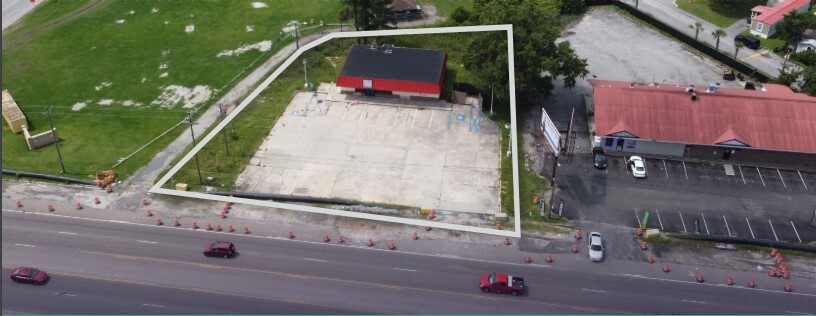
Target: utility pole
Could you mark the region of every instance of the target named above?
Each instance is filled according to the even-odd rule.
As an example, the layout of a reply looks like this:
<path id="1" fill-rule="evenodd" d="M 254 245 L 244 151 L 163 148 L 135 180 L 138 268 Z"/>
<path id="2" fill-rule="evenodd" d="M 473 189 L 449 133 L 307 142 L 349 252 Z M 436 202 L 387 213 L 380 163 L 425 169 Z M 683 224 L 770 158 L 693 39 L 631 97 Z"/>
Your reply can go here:
<path id="1" fill-rule="evenodd" d="M 230 153 L 227 138 L 227 131 L 223 129 L 223 133 L 222 133 L 224 137 L 225 147 L 227 156 L 230 156 Z M 219 104 L 220 111 L 222 118 L 222 122 L 224 119 L 225 114 L 226 116 L 226 108 L 223 104 Z"/>
<path id="2" fill-rule="evenodd" d="M 493 87 L 491 84 L 491 94 L 490 111 L 490 115 L 492 118 L 493 114 L 493 103 L 494 97 L 493 99 L 494 94 L 493 91 Z"/>
<path id="3" fill-rule="evenodd" d="M 55 133 L 54 132 L 54 127 L 51 115 L 51 113 L 53 106 L 48 106 L 50 107 L 46 107 L 46 111 L 44 114 L 48 117 L 51 128 L 51 132 L 53 139 L 54 143 L 56 147 L 61 167 L 61 172 L 59 173 L 66 173 L 65 169 L 59 146 L 58 139 Z"/>
<path id="4" fill-rule="evenodd" d="M 197 125 L 198 123 L 193 120 L 193 116 L 194 112 L 193 110 L 188 111 L 188 115 L 185 119 L 184 123 L 190 125 L 190 126 L 191 135 L 193 143 L 193 147 L 197 146 L 196 145 L 195 138 L 193 130 L 193 125 Z M 195 160 L 198 174 L 199 182 L 199 183 L 203 185 L 203 180 L 201 175 L 199 161 L 198 156 L 196 151 L 195 158 Z"/>
<path id="5" fill-rule="evenodd" d="M 297 49 L 299 49 L 299 26 L 300 22 L 298 20 L 298 23 L 296 25 L 296 29 L 295 33 L 296 43 Z"/>
<path id="6" fill-rule="evenodd" d="M 307 73 L 307 69 L 306 68 L 307 62 L 306 58 L 303 58 L 302 63 L 303 61 L 304 71 L 304 87 L 307 87 L 308 85 Z"/>

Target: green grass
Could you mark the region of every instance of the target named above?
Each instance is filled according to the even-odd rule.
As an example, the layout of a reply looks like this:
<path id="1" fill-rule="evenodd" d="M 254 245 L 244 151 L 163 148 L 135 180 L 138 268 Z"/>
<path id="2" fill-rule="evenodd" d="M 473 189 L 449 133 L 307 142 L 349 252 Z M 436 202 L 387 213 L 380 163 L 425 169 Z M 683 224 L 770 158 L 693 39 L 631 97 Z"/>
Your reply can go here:
<path id="1" fill-rule="evenodd" d="M 57 27 L 40 29 L 41 25 L 58 21 L 84 8 L 90 2 L 77 0 L 64 2 L 50 1 L 41 5 L 4 34 L 3 57 L 3 89 L 8 89 L 26 115 L 32 134 L 48 130 L 48 120 L 42 113 L 45 105 L 54 106 L 53 119 L 61 139 L 61 148 L 68 176 L 87 178 L 96 170 L 110 169 L 122 157 L 126 156 L 176 124 L 186 115 L 180 104 L 172 108 L 163 108 L 151 104 L 168 84 L 191 88 L 202 84 L 216 90 L 210 99 L 198 106 L 209 106 L 249 71 L 244 72 L 253 62 L 267 58 L 292 40 L 279 41 L 279 31 L 291 19 L 335 21 L 341 2 L 323 0 L 319 7 L 310 2 L 291 0 L 268 1 L 268 8 L 253 9 L 249 2 L 209 1 L 192 2 L 178 1 L 116 1 L 106 2 Z M 54 145 L 29 152 L 21 135 L 3 132 L 2 140 L 4 168 L 56 174 L 60 170 Z M 142 166 L 185 129 L 179 127 L 115 169 L 122 179 Z M 239 56 L 215 57 L 218 52 L 262 41 L 273 40 L 273 48 L 267 52 L 251 50 Z M 83 101 L 89 105 L 80 111 L 72 111 L 71 105 Z M 127 100 L 141 102 L 142 106 L 125 107 L 120 103 Z M 114 104 L 106 106 L 96 104 L 103 99 L 114 99 Z M 184 33 L 185 25 L 195 24 L 195 32 Z M 111 86 L 94 89 L 103 82 L 111 82 Z M 245 32 L 246 25 L 252 25 L 255 32 Z M 167 63 L 168 69 L 158 69 L 161 63 Z M 169 72 L 168 78 L 158 78 L 163 72 Z M 121 25 L 114 22 L 120 19 L 126 20 Z"/>
<path id="2" fill-rule="evenodd" d="M 677 0 L 676 3 L 681 9 L 715 25 L 722 28 L 726 28 L 741 20 L 748 18 L 750 16 L 752 8 L 758 5 L 766 5 L 767 1 L 763 0 L 737 0 L 733 1 L 717 0 Z"/>
<path id="3" fill-rule="evenodd" d="M 473 6 L 473 0 L 420 0 L 415 2 L 421 5 L 431 4 L 435 6 L 437 10 L 437 16 L 448 17 L 454 10 L 460 6 L 468 10 L 472 10 Z"/>

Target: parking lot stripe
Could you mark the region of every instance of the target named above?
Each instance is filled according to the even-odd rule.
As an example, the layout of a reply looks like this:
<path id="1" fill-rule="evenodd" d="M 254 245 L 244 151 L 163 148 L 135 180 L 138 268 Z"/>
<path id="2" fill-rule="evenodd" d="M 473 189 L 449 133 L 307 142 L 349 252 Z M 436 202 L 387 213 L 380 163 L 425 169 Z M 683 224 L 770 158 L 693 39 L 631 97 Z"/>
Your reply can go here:
<path id="1" fill-rule="evenodd" d="M 755 167 L 757 171 L 762 182 L 763 186 L 765 186 L 764 179 L 763 179 L 759 169 L 757 168 L 759 167 Z"/>
<path id="2" fill-rule="evenodd" d="M 397 126 L 396 125 L 398 121 L 399 116 L 401 112 L 401 107 L 402 106 L 398 107 L 398 111 L 396 117 L 395 115 L 395 120 L 393 126 Z"/>
<path id="3" fill-rule="evenodd" d="M 707 224 L 704 214 L 701 213 L 701 217 L 702 217 L 704 224 L 705 229 L 706 227 L 706 232 L 709 236 L 710 234 L 710 232 L 708 227 Z"/>
<path id="4" fill-rule="evenodd" d="M 382 111 L 380 111 L 378 115 L 378 118 L 376 122 L 376 125 L 379 126 L 379 122 L 381 118 L 382 114 Z"/>
<path id="5" fill-rule="evenodd" d="M 685 163 L 686 162 L 682 161 L 683 166 L 686 179 L 688 180 L 689 179 L 688 176 Z"/>
<path id="6" fill-rule="evenodd" d="M 780 241 L 779 240 L 776 233 L 774 228 L 770 219 L 768 221 L 771 228 L 774 236 L 776 240 L 776 241 Z"/>
<path id="7" fill-rule="evenodd" d="M 345 112 L 341 120 L 344 120 L 349 111 L 348 107 Z"/>
<path id="8" fill-rule="evenodd" d="M 680 217 L 681 221 L 684 231 L 685 232 L 687 232 L 686 226 L 684 222 L 684 220 L 682 216 L 681 212 L 678 212 L 678 213 Z"/>
<path id="9" fill-rule="evenodd" d="M 747 217 L 745 219 L 747 224 L 749 228 L 749 230 L 753 239 L 755 239 L 755 236 L 752 229 L 749 221 Z"/>
<path id="10" fill-rule="evenodd" d="M 707 169 L 704 163 L 703 162 L 702 166 L 704 170 L 705 175 L 708 176 Z"/>
<path id="11" fill-rule="evenodd" d="M 802 182 L 806 190 L 808 190 L 807 186 L 802 176 L 800 171 L 798 169 L 797 171 L 798 175 L 799 173 L 800 179 Z"/>
<path id="12" fill-rule="evenodd" d="M 641 227 L 641 222 L 639 217 L 638 210 L 636 207 L 634 210 L 636 217 L 637 223 L 637 227 Z"/>
<path id="13" fill-rule="evenodd" d="M 791 222 L 790 222 L 797 237 L 797 238 L 801 244 L 802 241 L 799 235 L 797 230 L 796 229 L 794 224 L 792 220 Z"/>
<path id="14" fill-rule="evenodd" d="M 418 108 L 415 108 L 415 111 L 411 127 L 414 127 L 415 122 L 418 110 Z"/>
<path id="15" fill-rule="evenodd" d="M 436 110 L 432 109 L 432 114 L 430 118 L 428 128 L 431 128 L 435 111 Z"/>
<path id="16" fill-rule="evenodd" d="M 662 230 L 664 230 L 663 224 L 660 216 L 659 210 L 655 210 L 656 213 L 658 218 L 661 229 Z"/>
<path id="17" fill-rule="evenodd" d="M 781 174 L 780 170 L 778 168 L 776 169 L 780 178 L 782 182 L 784 187 L 786 188 L 786 185 L 784 179 Z"/>
<path id="18" fill-rule="evenodd" d="M 669 176 L 666 165 L 665 160 L 662 160 L 664 165 L 664 170 L 666 174 L 666 177 L 668 180 Z"/>
<path id="19" fill-rule="evenodd" d="M 743 184 L 747 184 L 747 183 L 741 170 L 741 168 L 738 164 L 738 169 L 742 178 L 743 182 L 745 183 Z"/>
<path id="20" fill-rule="evenodd" d="M 723 214 L 723 219 L 729 235 L 729 237 L 733 237 L 731 233 L 730 229 L 728 225 L 726 217 Z"/>
<path id="21" fill-rule="evenodd" d="M 629 171 L 629 169 L 627 165 L 625 156 L 623 157 L 622 158 L 623 162 L 623 166 L 627 175 L 629 175 L 628 169 Z"/>

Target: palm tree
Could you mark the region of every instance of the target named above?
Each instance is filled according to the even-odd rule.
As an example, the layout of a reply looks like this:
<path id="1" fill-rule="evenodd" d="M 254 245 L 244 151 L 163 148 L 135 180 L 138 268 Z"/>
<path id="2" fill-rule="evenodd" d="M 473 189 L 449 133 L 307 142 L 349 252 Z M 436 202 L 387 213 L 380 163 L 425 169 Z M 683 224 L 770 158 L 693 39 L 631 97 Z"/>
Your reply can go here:
<path id="1" fill-rule="evenodd" d="M 737 41 L 736 43 L 735 41 L 735 51 L 734 58 L 737 59 L 738 59 L 737 55 L 739 50 L 744 47 L 744 44 L 741 42 Z"/>
<path id="2" fill-rule="evenodd" d="M 695 30 L 695 41 L 699 39 L 698 38 L 699 32 L 704 30 L 704 28 L 701 22 L 697 21 L 699 22 L 695 22 L 693 25 L 689 25 L 689 29 L 690 28 Z"/>
<path id="3" fill-rule="evenodd" d="M 720 40 L 720 38 L 725 36 L 728 34 L 723 30 L 721 29 L 717 29 L 711 33 L 712 37 L 714 37 L 716 41 L 715 48 L 717 51 L 719 46 Z"/>

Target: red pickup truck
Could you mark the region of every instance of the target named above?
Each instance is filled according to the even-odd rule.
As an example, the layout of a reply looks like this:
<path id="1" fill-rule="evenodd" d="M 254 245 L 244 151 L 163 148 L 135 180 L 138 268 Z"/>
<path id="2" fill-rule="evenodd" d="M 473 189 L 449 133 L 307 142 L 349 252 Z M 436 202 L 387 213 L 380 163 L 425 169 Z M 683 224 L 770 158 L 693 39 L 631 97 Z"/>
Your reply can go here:
<path id="1" fill-rule="evenodd" d="M 524 279 L 520 277 L 516 277 L 503 273 L 493 273 L 480 276 L 479 289 L 486 293 L 492 292 L 501 293 L 509 293 L 514 296 L 519 295 L 523 295 L 525 291 L 524 283 Z"/>

